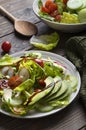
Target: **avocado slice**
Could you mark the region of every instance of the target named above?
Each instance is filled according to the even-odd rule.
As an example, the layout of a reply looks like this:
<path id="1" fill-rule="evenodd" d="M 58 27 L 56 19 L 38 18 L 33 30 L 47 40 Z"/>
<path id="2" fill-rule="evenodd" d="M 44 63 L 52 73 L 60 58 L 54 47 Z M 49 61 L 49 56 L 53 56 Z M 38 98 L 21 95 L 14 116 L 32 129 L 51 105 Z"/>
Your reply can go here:
<path id="1" fill-rule="evenodd" d="M 33 105 L 37 102 L 43 98 L 52 91 L 53 88 L 55 84 L 54 83 L 53 81 L 52 83 L 47 86 L 47 88 L 40 92 L 34 95 L 33 97 L 33 94 L 31 98 L 30 96 L 30 103 L 29 101 L 28 106 Z"/>
<path id="2" fill-rule="evenodd" d="M 50 76 L 48 76 L 44 81 L 46 85 L 46 87 L 53 82 L 54 82 L 54 79 Z"/>
<path id="3" fill-rule="evenodd" d="M 67 91 L 68 87 L 66 83 L 68 81 L 64 80 L 63 79 L 61 86 L 62 87 L 58 90 L 60 91 L 58 91 L 47 99 L 47 102 L 54 100 L 63 94 Z"/>
<path id="4" fill-rule="evenodd" d="M 51 92 L 43 99 L 45 103 L 46 101 L 47 103 L 47 99 L 48 100 L 52 97 L 53 97 L 54 94 L 58 92 L 61 87 L 61 81 L 60 81 L 58 82 L 57 82 Z"/>
<path id="5" fill-rule="evenodd" d="M 71 86 L 69 82 L 66 82 L 67 87 L 68 87 L 67 91 L 64 92 L 61 96 L 57 97 L 54 101 L 60 100 L 64 100 L 65 101 L 67 97 L 71 95 L 72 91 L 72 90 Z"/>

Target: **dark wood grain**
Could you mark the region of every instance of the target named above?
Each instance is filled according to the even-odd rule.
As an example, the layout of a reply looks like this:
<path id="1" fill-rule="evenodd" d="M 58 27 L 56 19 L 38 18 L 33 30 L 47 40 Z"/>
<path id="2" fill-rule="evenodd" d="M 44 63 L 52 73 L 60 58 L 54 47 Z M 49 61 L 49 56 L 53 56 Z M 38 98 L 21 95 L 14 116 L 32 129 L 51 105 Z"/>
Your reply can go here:
<path id="1" fill-rule="evenodd" d="M 62 111 L 49 116 L 37 119 L 19 119 L 10 117 L 5 115 L 1 113 L 0 116 L 0 130 L 77 130 L 81 128 L 83 128 L 83 130 L 86 130 L 82 127 L 86 125 L 86 112 L 78 98 L 66 108 Z M 35 15 L 32 9 L 32 6 L 33 0 L 0 0 L 0 5 L 1 5 L 10 12 L 16 17 L 18 18 L 27 20 L 36 24 L 38 28 L 38 35 L 42 34 L 46 34 L 56 31 L 50 28 L 39 20 Z M 11 54 L 24 50 L 29 49 L 32 47 L 29 42 L 30 38 L 30 37 L 27 38 L 22 36 L 15 32 L 13 25 L 6 17 L 1 14 L 0 15 L 0 48 L 2 43 L 2 42 L 7 41 L 11 42 L 12 46 L 11 51 L 8 53 Z M 81 35 L 86 34 L 86 31 L 80 33 L 74 34 L 63 33 L 58 31 L 57 31 L 60 37 L 60 40 L 57 47 L 51 51 L 54 53 L 56 53 L 65 56 L 65 43 L 68 39 L 69 38 L 76 35 Z M 1 48 L 0 49 L 0 56 L 4 55 L 4 54 Z"/>

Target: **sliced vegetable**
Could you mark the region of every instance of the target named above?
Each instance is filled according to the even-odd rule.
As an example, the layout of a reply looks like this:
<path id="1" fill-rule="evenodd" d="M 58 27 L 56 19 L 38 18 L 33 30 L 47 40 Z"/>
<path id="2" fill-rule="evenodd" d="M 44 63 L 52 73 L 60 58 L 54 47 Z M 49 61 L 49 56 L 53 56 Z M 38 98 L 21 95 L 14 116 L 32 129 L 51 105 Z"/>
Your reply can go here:
<path id="1" fill-rule="evenodd" d="M 17 91 L 21 91 L 20 92 L 25 90 L 29 91 L 27 90 L 31 90 L 29 89 L 33 86 L 34 82 L 33 80 L 29 79 L 25 81 L 18 86 L 13 90 Z"/>
<path id="2" fill-rule="evenodd" d="M 86 8 L 82 9 L 78 12 L 79 19 L 81 23 L 85 22 L 84 23 L 86 22 Z"/>
<path id="3" fill-rule="evenodd" d="M 68 8 L 73 10 L 77 10 L 81 8 L 82 7 L 82 3 L 81 0 L 68 0 L 67 5 Z"/>
<path id="4" fill-rule="evenodd" d="M 12 65 L 16 65 L 14 64 L 18 62 L 21 61 L 22 58 L 18 57 L 13 57 L 7 54 L 5 55 L 1 58 L 0 59 L 0 67 L 5 66 Z"/>
<path id="5" fill-rule="evenodd" d="M 21 105 L 23 102 L 23 98 L 25 98 L 21 96 L 20 93 L 17 93 L 13 95 L 13 91 L 12 90 L 7 88 L 8 89 L 4 89 L 3 99 L 8 105 L 17 106 Z"/>

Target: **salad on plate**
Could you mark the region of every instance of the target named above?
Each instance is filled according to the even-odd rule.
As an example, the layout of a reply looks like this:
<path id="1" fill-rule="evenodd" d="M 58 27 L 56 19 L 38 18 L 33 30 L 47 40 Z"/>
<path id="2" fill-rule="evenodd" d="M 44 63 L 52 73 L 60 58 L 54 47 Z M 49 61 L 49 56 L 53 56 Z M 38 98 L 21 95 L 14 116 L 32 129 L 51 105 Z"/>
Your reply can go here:
<path id="1" fill-rule="evenodd" d="M 44 0 L 39 0 L 38 3 L 39 12 L 38 12 L 41 18 L 43 18 L 54 22 L 63 23 L 70 24 L 85 23 L 86 21 L 86 0 L 50 0 L 42 1 Z"/>
<path id="2" fill-rule="evenodd" d="M 15 115 L 19 115 L 19 116 L 23 115 L 27 115 L 30 111 L 46 112 L 53 111 L 51 110 L 62 108 L 68 105 L 70 102 L 71 95 L 77 91 L 78 80 L 77 77 L 69 73 L 65 65 L 58 62 L 58 58 L 57 60 L 53 60 L 51 57 L 47 56 L 46 58 L 42 56 L 42 54 L 41 52 L 37 52 L 31 51 L 33 52 L 26 52 L 25 55 L 24 55 L 20 57 L 15 57 L 5 54 L 0 60 L 0 105 L 2 110 L 8 112 L 8 113 L 12 113 Z"/>

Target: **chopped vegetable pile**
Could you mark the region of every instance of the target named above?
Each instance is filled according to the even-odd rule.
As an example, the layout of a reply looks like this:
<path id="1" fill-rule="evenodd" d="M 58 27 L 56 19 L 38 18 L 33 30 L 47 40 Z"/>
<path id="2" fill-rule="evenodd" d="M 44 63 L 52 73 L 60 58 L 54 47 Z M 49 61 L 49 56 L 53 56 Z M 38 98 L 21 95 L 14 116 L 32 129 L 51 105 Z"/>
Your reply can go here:
<path id="1" fill-rule="evenodd" d="M 2 103 L 1 104 L 1 109 L 3 109 L 5 111 L 14 113 L 16 115 L 23 115 L 27 114 L 30 110 L 34 110 L 43 112 L 47 112 L 52 110 L 56 108 L 60 108 L 66 106 L 70 101 L 70 95 L 76 91 L 78 82 L 76 77 L 67 73 L 67 68 L 63 65 L 57 61 L 54 61 L 51 59 L 50 58 L 44 59 L 41 53 L 33 52 L 28 52 L 30 53 L 26 53 L 24 56 L 20 57 L 13 57 L 9 55 L 7 55 L 3 56 L 0 60 L 0 99 Z"/>
<path id="2" fill-rule="evenodd" d="M 46 0 L 46 1 L 44 4 L 42 0 L 40 0 L 38 1 L 39 13 L 40 17 L 41 17 L 48 20 L 60 23 L 74 24 L 79 23 L 85 23 L 86 21 L 86 0 L 53 0 L 55 1 L 51 0 Z"/>

